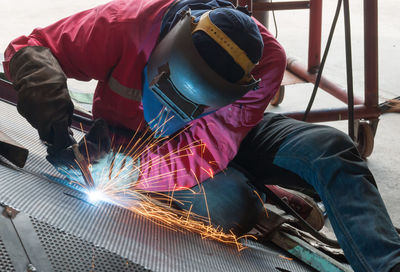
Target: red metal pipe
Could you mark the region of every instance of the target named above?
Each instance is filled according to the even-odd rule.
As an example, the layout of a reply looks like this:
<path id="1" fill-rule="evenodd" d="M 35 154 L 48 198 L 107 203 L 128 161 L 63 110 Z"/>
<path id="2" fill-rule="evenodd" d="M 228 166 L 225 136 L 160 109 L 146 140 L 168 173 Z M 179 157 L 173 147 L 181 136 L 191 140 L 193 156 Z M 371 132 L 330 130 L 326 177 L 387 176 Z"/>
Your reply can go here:
<path id="1" fill-rule="evenodd" d="M 308 62 L 308 71 L 311 73 L 315 73 L 319 69 L 320 63 L 321 41 L 322 17 L 322 0 L 310 0 L 310 6 L 309 29 L 309 39 Z"/>
<path id="2" fill-rule="evenodd" d="M 310 6 L 310 1 L 296 1 L 276 2 L 272 2 L 274 3 L 263 1 L 265 2 L 258 2 L 254 1 L 253 6 L 253 10 L 256 11 L 260 11 L 281 10 L 285 10 L 304 9 L 308 9 Z"/>
<path id="3" fill-rule="evenodd" d="M 377 4 L 377 0 L 364 0 L 364 65 L 365 87 L 364 91 L 365 93 L 365 105 L 371 107 L 377 107 L 378 103 L 378 36 L 378 17 L 377 12 L 378 8 Z"/>
<path id="4" fill-rule="evenodd" d="M 307 117 L 307 122 L 320 122 L 335 121 L 348 120 L 348 110 L 347 106 L 342 108 L 324 109 L 318 110 L 314 110 L 310 111 Z M 355 119 L 373 119 L 377 118 L 380 114 L 379 108 L 372 109 L 367 107 L 363 105 L 357 105 L 354 109 L 354 115 Z M 285 115 L 298 120 L 302 120 L 304 115 L 304 111 L 298 112 L 290 112 L 282 113 Z"/>
<path id="5" fill-rule="evenodd" d="M 2 100 L 8 103 L 10 103 L 16 105 L 17 103 L 17 93 L 12 84 L 6 80 L 0 79 L 0 100 Z"/>
<path id="6" fill-rule="evenodd" d="M 321 77 L 319 88 L 320 88 L 332 95 L 343 102 L 347 104 L 348 99 L 346 89 L 334 83 L 323 77 Z M 308 82 L 315 84 L 316 78 L 316 74 L 308 72 L 304 66 L 297 60 L 292 58 L 288 58 L 287 69 L 296 75 Z M 354 101 L 355 105 L 363 104 L 363 100 L 355 96 Z"/>

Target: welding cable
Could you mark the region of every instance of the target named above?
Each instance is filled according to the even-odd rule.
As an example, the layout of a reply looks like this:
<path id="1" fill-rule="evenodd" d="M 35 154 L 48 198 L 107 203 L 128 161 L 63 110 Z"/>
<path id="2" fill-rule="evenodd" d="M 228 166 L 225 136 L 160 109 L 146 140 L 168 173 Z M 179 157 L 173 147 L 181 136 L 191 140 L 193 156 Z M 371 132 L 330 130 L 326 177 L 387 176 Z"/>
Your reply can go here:
<path id="1" fill-rule="evenodd" d="M 348 134 L 353 141 L 355 139 L 354 132 L 354 101 L 353 84 L 352 61 L 351 42 L 351 38 L 350 17 L 349 4 L 348 0 L 343 0 L 344 12 L 344 20 L 345 36 L 346 58 L 346 73 L 347 77 L 348 115 Z M 318 89 L 324 66 L 330 46 L 336 24 L 340 11 L 341 4 L 342 0 L 339 0 L 334 19 L 332 24 L 331 29 L 327 43 L 317 76 L 313 91 L 307 108 L 303 117 L 303 121 L 305 121 L 310 111 L 316 95 Z"/>
<path id="2" fill-rule="evenodd" d="M 343 0 L 338 0 L 338 2 L 336 10 L 333 21 L 331 27 L 327 42 L 322 59 L 320 65 L 317 75 L 312 94 L 309 101 L 307 108 L 303 116 L 303 121 L 306 121 L 308 115 L 310 111 L 314 101 L 320 82 L 323 70 L 327 57 L 330 47 L 333 36 L 338 18 L 339 17 L 342 1 Z"/>
<path id="3" fill-rule="evenodd" d="M 354 135 L 354 105 L 353 82 L 352 63 L 351 40 L 350 15 L 349 6 L 349 0 L 343 0 L 344 18 L 345 37 L 346 57 L 346 69 L 347 79 L 348 109 L 348 133 L 353 142 L 355 138 Z"/>

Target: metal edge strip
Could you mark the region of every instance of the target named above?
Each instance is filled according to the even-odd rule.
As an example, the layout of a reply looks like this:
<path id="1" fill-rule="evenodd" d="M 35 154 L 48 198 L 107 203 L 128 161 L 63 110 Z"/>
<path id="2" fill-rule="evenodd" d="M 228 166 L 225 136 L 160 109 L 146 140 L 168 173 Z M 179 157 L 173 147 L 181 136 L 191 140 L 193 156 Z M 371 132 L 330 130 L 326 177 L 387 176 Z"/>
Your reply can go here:
<path id="1" fill-rule="evenodd" d="M 0 206 L 0 237 L 5 247 L 9 257 L 14 267 L 15 271 L 26 271 L 29 264 L 30 264 L 29 259 L 20 240 L 12 222 L 10 218 L 4 215 L 5 207 Z"/>
<path id="2" fill-rule="evenodd" d="M 15 218 L 11 219 L 25 249 L 30 261 L 38 271 L 53 271 L 52 266 L 42 245 L 30 219 L 28 215 L 24 213 L 19 213 Z"/>

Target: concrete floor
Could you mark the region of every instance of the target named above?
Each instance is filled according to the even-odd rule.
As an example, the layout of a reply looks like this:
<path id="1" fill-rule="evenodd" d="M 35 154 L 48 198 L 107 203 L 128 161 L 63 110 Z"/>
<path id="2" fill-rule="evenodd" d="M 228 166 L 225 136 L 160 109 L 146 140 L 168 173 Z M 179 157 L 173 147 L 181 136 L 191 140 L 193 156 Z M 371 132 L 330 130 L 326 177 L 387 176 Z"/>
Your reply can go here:
<path id="1" fill-rule="evenodd" d="M 385 203 L 395 225 L 400 226 L 400 162 L 400 147 L 398 143 L 400 134 L 400 113 L 389 113 L 381 116 L 376 135 L 374 151 L 368 159 L 368 164 L 375 177 Z M 400 2 L 392 0 L 386 1 L 379 1 L 378 13 L 379 27 L 378 31 L 379 41 L 379 98 L 381 102 L 400 95 L 398 79 L 400 75 L 400 29 L 393 24 L 398 16 L 396 9 L 400 8 Z M 278 39 L 286 50 L 288 55 L 302 59 L 306 64 L 308 43 L 308 11 L 278 11 L 275 13 L 278 27 Z M 363 20 L 363 1 L 350 1 L 353 64 L 354 84 L 354 90 L 356 95 L 363 97 L 364 87 Z M 344 29 L 342 14 L 338 21 L 328 57 L 325 66 L 324 75 L 333 81 L 346 86 Z M 311 84 L 300 84 L 287 87 L 286 95 L 282 104 L 276 108 L 270 107 L 271 110 L 281 112 L 305 109 L 313 87 Z M 322 47 L 324 48 L 336 7 L 337 1 L 323 1 L 323 14 Z M 324 108 L 344 106 L 344 104 L 323 91 L 319 89 L 313 108 Z M 347 132 L 347 121 L 326 123 Z M 273 24 L 270 17 L 270 29 L 275 34 Z"/>
<path id="2" fill-rule="evenodd" d="M 107 2 L 106 0 L 93 0 L 89 1 L 75 0 L 66 1 L 60 0 L 44 0 L 40 1 L 22 0 L 7 1 L 0 11 L 0 50 L 4 51 L 9 41 L 18 36 L 29 34 L 34 27 L 44 26 L 73 13 Z M 400 226 L 400 197 L 396 194 L 400 194 L 400 146 L 398 142 L 400 134 L 400 114 L 384 114 L 381 118 L 375 139 L 375 150 L 367 161 L 375 177 L 384 200 L 395 225 Z M 400 95 L 397 81 L 400 74 L 400 28 L 395 23 L 398 19 L 399 2 L 395 0 L 379 1 L 379 72 L 380 99 L 383 101 Z M 276 12 L 279 33 L 278 38 L 285 48 L 288 55 L 293 56 L 306 60 L 308 35 L 308 11 L 296 10 L 298 11 L 280 11 Z M 352 26 L 354 78 L 354 85 L 355 93 L 361 96 L 364 88 L 363 67 L 363 1 L 359 0 L 350 2 Z M 344 86 L 346 85 L 344 46 L 343 16 L 340 16 L 324 73 L 330 79 Z M 312 89 L 312 84 L 302 84 L 287 87 L 286 98 L 279 107 L 270 107 L 269 110 L 283 112 L 297 110 L 304 110 Z M 324 1 L 322 46 L 324 47 L 336 6 L 336 1 Z M 343 104 L 327 94 L 320 91 L 316 99 L 314 108 L 325 108 L 343 106 Z M 71 82 L 70 87 L 87 89 L 93 88 L 93 83 L 88 85 Z M 346 122 L 334 122 L 328 124 L 345 131 L 347 126 Z M 271 21 L 271 32 L 275 32 Z"/>

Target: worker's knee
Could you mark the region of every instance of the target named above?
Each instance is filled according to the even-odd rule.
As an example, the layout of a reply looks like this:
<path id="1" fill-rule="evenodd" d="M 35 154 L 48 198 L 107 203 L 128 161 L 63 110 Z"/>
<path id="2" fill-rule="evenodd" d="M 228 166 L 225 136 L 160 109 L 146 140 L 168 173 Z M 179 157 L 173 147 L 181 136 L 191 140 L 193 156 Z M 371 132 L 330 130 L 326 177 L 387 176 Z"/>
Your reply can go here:
<path id="1" fill-rule="evenodd" d="M 359 155 L 356 147 L 351 139 L 348 135 L 343 132 L 331 127 L 327 126 L 316 126 L 309 130 L 305 136 L 304 140 L 309 148 L 310 154 L 316 156 L 326 158 L 334 158 L 342 156 L 349 157 L 349 155 L 354 159 L 359 160 Z"/>
<path id="2" fill-rule="evenodd" d="M 177 204 L 184 209 L 188 209 L 192 206 L 191 211 L 199 215 L 207 217 L 209 216 L 213 225 L 221 227 L 226 232 L 231 231 L 238 235 L 243 234 L 251 230 L 257 221 L 263 209 L 262 200 L 258 197 L 254 187 L 249 183 L 247 178 L 240 172 L 233 168 L 229 167 L 224 171 L 205 181 L 200 185 L 192 189 L 197 192 L 204 189 L 205 196 L 201 193 L 189 196 L 191 193 L 186 192 L 185 200 L 185 204 Z M 174 197 L 183 198 L 181 192 Z"/>
<path id="3" fill-rule="evenodd" d="M 337 186 L 339 181 L 350 188 L 354 179 L 344 178 L 345 176 L 352 175 L 365 176 L 373 185 L 374 182 L 372 177 L 365 162 L 361 157 L 352 139 L 346 134 L 334 128 L 322 126 L 318 128 L 310 139 L 308 144 L 312 146 L 312 151 L 308 152 L 310 157 L 308 161 L 313 171 L 304 177 L 314 181 L 314 185 L 328 189 Z"/>
<path id="4" fill-rule="evenodd" d="M 334 128 L 326 126 L 309 124 L 302 124 L 301 126 L 297 126 L 293 132 L 286 138 L 275 158 L 274 163 L 278 166 L 293 172 L 299 176 L 317 189 L 327 188 L 331 186 L 335 186 L 338 177 L 345 173 L 353 173 L 364 174 L 369 171 L 359 154 L 356 147 L 350 137 L 344 133 Z"/>

